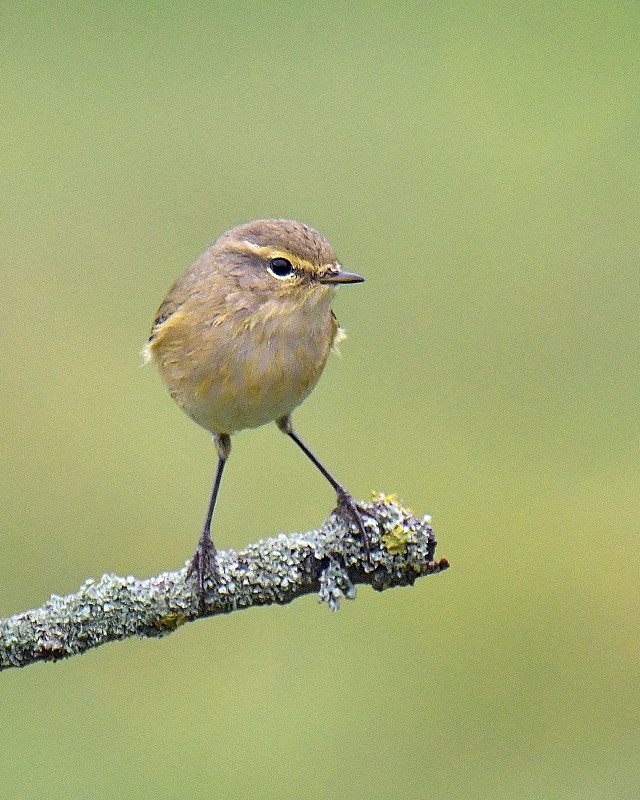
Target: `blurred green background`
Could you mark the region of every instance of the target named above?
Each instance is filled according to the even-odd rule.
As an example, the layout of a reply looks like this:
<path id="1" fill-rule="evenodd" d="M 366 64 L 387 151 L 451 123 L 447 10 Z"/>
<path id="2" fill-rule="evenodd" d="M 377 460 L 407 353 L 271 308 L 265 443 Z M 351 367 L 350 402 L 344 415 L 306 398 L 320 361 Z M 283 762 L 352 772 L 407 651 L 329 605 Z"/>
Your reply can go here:
<path id="1" fill-rule="evenodd" d="M 215 3 L 0 2 L 0 217 L 2 229 L 0 615 L 23 611 L 107 571 L 144 576 L 179 567 L 194 550 L 216 462 L 210 438 L 175 407 L 152 368 L 141 370 L 139 353 L 160 300 L 173 280 L 223 229 L 262 216 L 289 216 L 313 224 L 330 239 L 345 267 L 367 275 L 365 285 L 341 289 L 334 308 L 350 336 L 295 419 L 300 433 L 359 498 L 374 490 L 397 493 L 419 514 L 431 512 L 440 547 L 453 569 L 407 589 L 379 594 L 365 588 L 335 616 L 309 596 L 288 607 L 254 610 L 187 626 L 163 641 L 126 641 L 56 665 L 38 665 L 0 675 L 2 798 L 140 798 L 637 798 L 640 792 L 638 466 L 640 8 L 636 2 Z M 270 426 L 238 435 L 213 526 L 218 545 L 238 547 L 261 536 L 314 527 L 334 505 L 331 491 L 290 441 Z"/>

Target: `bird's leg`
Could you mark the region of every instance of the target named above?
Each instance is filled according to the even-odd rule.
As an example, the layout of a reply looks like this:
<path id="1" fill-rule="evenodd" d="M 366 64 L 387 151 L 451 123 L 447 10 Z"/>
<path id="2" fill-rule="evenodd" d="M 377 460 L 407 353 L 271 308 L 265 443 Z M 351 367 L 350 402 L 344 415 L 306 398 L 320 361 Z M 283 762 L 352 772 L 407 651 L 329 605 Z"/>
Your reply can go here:
<path id="1" fill-rule="evenodd" d="M 204 604 L 204 583 L 207 576 L 212 578 L 217 584 L 218 574 L 216 560 L 216 550 L 211 537 L 211 522 L 221 481 L 223 471 L 231 449 L 231 443 L 230 436 L 226 434 L 214 434 L 214 440 L 218 453 L 218 461 L 216 473 L 204 524 L 197 548 L 188 568 L 187 575 L 195 575 L 198 599 L 201 609 Z"/>
<path id="2" fill-rule="evenodd" d="M 361 535 L 365 552 L 369 557 L 370 547 L 370 540 L 363 523 L 361 511 L 353 497 L 347 490 L 329 471 L 300 438 L 293 428 L 290 415 L 285 415 L 275 421 L 280 430 L 291 438 L 324 476 L 337 493 L 337 510 L 340 515 L 347 523 L 353 522 Z"/>

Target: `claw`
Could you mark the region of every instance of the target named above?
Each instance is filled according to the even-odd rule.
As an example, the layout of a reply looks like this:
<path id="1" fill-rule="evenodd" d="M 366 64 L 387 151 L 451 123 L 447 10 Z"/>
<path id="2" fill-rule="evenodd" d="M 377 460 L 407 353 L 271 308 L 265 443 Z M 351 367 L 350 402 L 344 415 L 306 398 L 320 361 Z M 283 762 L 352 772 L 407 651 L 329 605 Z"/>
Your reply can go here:
<path id="1" fill-rule="evenodd" d="M 187 577 L 195 575 L 196 593 L 198 598 L 200 611 L 204 608 L 205 592 L 205 578 L 210 577 L 216 585 L 219 581 L 219 574 L 216 561 L 216 550 L 210 536 L 206 536 L 204 532 L 199 541 L 197 549 L 187 569 Z"/>
<path id="2" fill-rule="evenodd" d="M 368 559 L 370 554 L 370 540 L 363 523 L 362 518 L 362 511 L 354 499 L 352 495 L 345 490 L 337 490 L 337 496 L 338 504 L 336 510 L 347 523 L 351 522 L 355 524 L 362 538 L 363 547 Z"/>

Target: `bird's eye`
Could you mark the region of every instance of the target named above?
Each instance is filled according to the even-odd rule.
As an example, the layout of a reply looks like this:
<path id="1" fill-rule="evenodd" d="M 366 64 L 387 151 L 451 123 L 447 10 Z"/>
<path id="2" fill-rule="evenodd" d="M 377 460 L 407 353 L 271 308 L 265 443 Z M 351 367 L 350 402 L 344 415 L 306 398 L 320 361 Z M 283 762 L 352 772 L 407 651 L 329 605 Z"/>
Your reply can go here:
<path id="1" fill-rule="evenodd" d="M 291 263 L 288 259 L 281 257 L 276 257 L 269 261 L 268 269 L 275 277 L 285 277 L 291 274 L 293 270 L 293 267 Z"/>

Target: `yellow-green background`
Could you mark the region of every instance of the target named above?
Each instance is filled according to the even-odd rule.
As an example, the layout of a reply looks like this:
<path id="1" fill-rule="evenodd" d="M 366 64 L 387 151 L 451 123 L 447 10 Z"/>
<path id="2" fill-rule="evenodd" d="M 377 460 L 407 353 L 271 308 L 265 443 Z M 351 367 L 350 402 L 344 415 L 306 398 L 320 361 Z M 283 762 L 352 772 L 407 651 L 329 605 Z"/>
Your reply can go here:
<path id="1" fill-rule="evenodd" d="M 345 267 L 365 273 L 366 284 L 341 289 L 334 308 L 351 335 L 296 418 L 300 432 L 359 498 L 374 490 L 399 493 L 419 514 L 430 512 L 449 571 L 407 589 L 378 594 L 365 588 L 335 616 L 309 596 L 288 607 L 254 610 L 187 626 L 165 640 L 121 642 L 57 665 L 38 665 L 0 675 L 0 793 L 3 798 L 637 798 L 640 793 L 638 463 L 640 8 L 636 2 L 549 2 L 293 3 L 12 2 L 0 2 L 0 379 L 0 615 L 23 611 L 107 571 L 144 576 L 180 566 L 196 546 L 216 457 L 209 437 L 176 409 L 152 369 L 140 370 L 139 350 L 168 284 L 224 229 L 247 219 L 274 215 L 298 218 L 318 227 L 333 243 Z M 333 507 L 331 491 L 275 425 L 238 435 L 214 521 L 218 545 L 238 547 L 260 536 L 312 527 Z"/>

